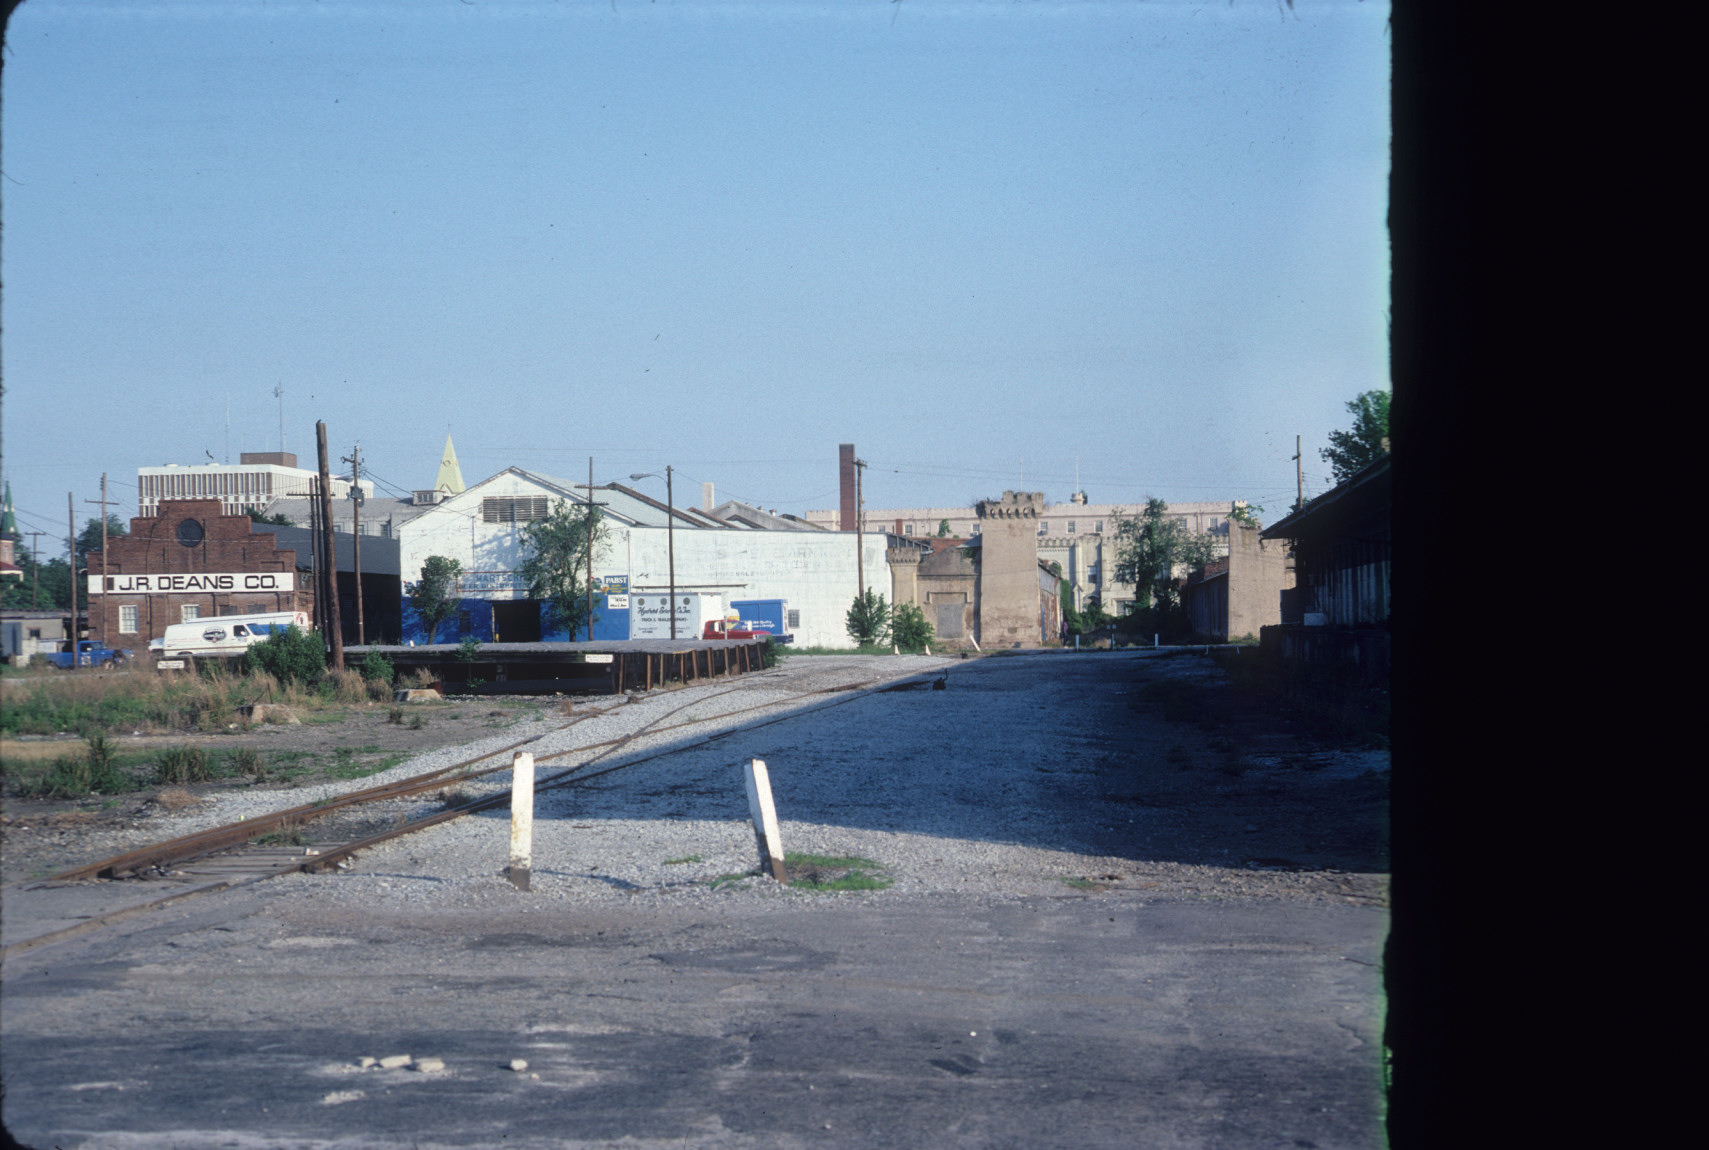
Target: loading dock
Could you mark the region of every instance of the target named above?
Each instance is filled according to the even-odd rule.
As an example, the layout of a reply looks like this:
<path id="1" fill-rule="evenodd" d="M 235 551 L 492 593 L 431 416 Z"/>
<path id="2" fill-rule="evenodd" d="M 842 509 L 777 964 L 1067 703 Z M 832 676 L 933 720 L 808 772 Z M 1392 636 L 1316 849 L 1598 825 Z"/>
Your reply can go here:
<path id="1" fill-rule="evenodd" d="M 612 694 L 740 674 L 763 669 L 766 640 L 678 640 L 508 643 L 480 646 L 473 660 L 463 659 L 460 644 L 440 644 L 416 646 L 373 645 L 345 647 L 346 665 L 359 664 L 371 649 L 391 660 L 400 679 L 418 670 L 426 672 L 449 692 L 461 694 Z"/>

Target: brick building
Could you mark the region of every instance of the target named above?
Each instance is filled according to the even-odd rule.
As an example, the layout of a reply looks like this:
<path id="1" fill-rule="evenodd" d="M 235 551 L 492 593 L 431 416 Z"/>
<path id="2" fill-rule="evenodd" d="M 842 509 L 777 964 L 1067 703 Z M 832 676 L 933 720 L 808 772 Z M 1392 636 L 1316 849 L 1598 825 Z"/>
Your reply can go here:
<path id="1" fill-rule="evenodd" d="M 256 526 L 246 514 L 224 515 L 220 498 L 163 500 L 152 514 L 131 519 L 130 534 L 109 539 L 107 552 L 91 551 L 88 558 L 89 637 L 116 648 L 144 649 L 151 639 L 163 637 L 167 625 L 222 615 L 285 611 L 313 612 L 313 583 L 307 572 L 297 568 L 297 551 L 279 546 L 274 532 Z"/>

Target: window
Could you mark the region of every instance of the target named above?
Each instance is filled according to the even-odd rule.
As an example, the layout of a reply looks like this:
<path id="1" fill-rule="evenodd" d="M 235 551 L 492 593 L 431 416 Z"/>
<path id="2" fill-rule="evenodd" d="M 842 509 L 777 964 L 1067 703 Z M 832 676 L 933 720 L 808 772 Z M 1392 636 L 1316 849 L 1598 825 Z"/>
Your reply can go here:
<path id="1" fill-rule="evenodd" d="M 119 633 L 124 634 L 134 634 L 138 632 L 138 608 L 136 604 L 119 606 Z"/>
<path id="2" fill-rule="evenodd" d="M 1076 521 L 1068 521 L 1067 526 L 1067 533 L 1072 534 L 1076 532 Z"/>
<path id="3" fill-rule="evenodd" d="M 800 628 L 800 611 L 797 609 L 792 609 L 788 611 L 788 619 L 787 624 L 791 631 Z"/>
<path id="4" fill-rule="evenodd" d="M 30 628 L 28 631 L 28 638 L 32 640 L 41 640 L 41 628 Z"/>
<path id="5" fill-rule="evenodd" d="M 543 497 L 497 498 L 483 498 L 482 505 L 483 522 L 490 523 L 523 522 L 546 518 L 548 514 L 548 500 Z"/>
<path id="6" fill-rule="evenodd" d="M 1095 533 L 1102 535 L 1104 531 L 1104 522 L 1100 520 L 1096 522 Z"/>
<path id="7" fill-rule="evenodd" d="M 1040 520 L 1038 535 L 1047 535 L 1049 531 L 1049 522 Z"/>
<path id="8" fill-rule="evenodd" d="M 915 534 L 915 529 L 913 523 L 904 524 L 904 535 L 911 536 Z"/>
<path id="9" fill-rule="evenodd" d="M 465 610 L 458 611 L 458 634 L 465 636 L 469 635 L 473 632 L 472 612 Z"/>
<path id="10" fill-rule="evenodd" d="M 198 620 L 201 617 L 200 606 L 196 604 L 185 604 L 181 606 L 181 622 L 190 622 Z"/>

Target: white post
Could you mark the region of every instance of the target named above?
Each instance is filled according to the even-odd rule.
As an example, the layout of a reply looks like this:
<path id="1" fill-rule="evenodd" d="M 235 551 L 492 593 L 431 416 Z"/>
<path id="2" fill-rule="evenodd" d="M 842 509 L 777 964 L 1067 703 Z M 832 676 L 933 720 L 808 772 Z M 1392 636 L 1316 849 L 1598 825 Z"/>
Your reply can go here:
<path id="1" fill-rule="evenodd" d="M 761 859 L 761 869 L 781 883 L 787 883 L 781 839 L 766 766 L 762 760 L 752 758 L 744 769 L 744 778 Z"/>
<path id="2" fill-rule="evenodd" d="M 534 781 L 534 761 L 531 753 L 518 751 L 513 754 L 510 859 L 508 876 L 513 885 L 521 891 L 528 891 L 530 887 Z"/>

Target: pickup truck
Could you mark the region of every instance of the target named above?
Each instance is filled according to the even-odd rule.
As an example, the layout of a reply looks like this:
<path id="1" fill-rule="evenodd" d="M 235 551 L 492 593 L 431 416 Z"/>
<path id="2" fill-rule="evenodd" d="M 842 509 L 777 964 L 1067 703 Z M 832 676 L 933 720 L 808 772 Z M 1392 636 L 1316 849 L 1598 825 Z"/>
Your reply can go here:
<path id="1" fill-rule="evenodd" d="M 763 630 L 744 629 L 750 625 L 739 620 L 708 620 L 701 636 L 702 640 L 726 639 L 735 640 L 748 640 L 771 637 L 771 633 Z"/>
<path id="2" fill-rule="evenodd" d="M 130 661 L 134 656 L 133 651 L 126 649 L 114 650 L 97 641 L 78 641 L 75 652 L 48 653 L 43 656 L 51 665 L 66 669 L 76 667 L 111 666 Z"/>

